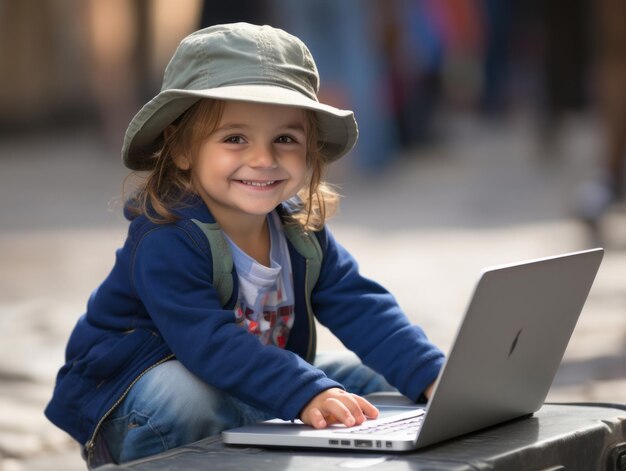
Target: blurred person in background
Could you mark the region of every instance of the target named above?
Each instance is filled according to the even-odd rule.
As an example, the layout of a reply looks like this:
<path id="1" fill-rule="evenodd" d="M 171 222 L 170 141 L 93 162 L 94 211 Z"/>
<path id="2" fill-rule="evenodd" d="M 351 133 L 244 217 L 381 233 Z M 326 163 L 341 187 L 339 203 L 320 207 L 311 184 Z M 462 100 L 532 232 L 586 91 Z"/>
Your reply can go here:
<path id="1" fill-rule="evenodd" d="M 210 0 L 202 0 L 199 25 L 200 29 L 219 24 L 233 23 L 242 21 L 254 24 L 271 24 L 273 19 L 272 10 L 272 0 L 231 0 L 224 2 L 218 2 Z"/>
<path id="2" fill-rule="evenodd" d="M 624 200 L 626 151 L 626 2 L 611 0 L 598 0 L 586 6 L 584 24 L 591 30 L 592 72 L 590 92 L 598 111 L 601 128 L 601 154 L 598 159 L 600 165 L 596 175 L 590 175 L 578 190 L 578 215 L 587 226 L 591 240 L 597 245 L 605 245 L 608 241 L 602 223 L 604 216 Z M 572 55 L 582 52 L 573 50 Z"/>
<path id="3" fill-rule="evenodd" d="M 321 98 L 335 106 L 353 109 L 358 116 L 362 136 L 353 154 L 354 158 L 349 160 L 353 168 L 368 174 L 374 174 L 388 166 L 394 151 L 398 149 L 398 137 L 394 122 L 391 106 L 389 77 L 387 73 L 383 48 L 379 40 L 378 7 L 381 3 L 374 0 L 273 0 L 272 5 L 275 24 L 301 38 L 310 48 L 314 56 L 318 58 L 318 67 L 321 75 L 326 79 L 320 94 Z"/>
<path id="4" fill-rule="evenodd" d="M 592 5 L 589 0 L 556 0 L 537 3 L 543 44 L 543 50 L 541 66 L 543 82 L 545 87 L 545 138 L 550 141 L 555 139 L 566 113 L 586 111 L 589 106 L 589 77 L 591 58 Z"/>
<path id="5" fill-rule="evenodd" d="M 500 117 L 506 112 L 509 104 L 508 87 L 514 37 L 514 30 L 513 26 L 516 10 L 515 6 L 511 0 L 483 0 L 484 42 L 483 82 L 481 93 L 481 109 L 488 116 Z"/>
<path id="6" fill-rule="evenodd" d="M 599 50 L 598 54 L 599 76 L 599 87 L 601 112 L 606 124 L 607 156 L 607 165 L 609 176 L 608 186 L 614 200 L 623 200 L 625 193 L 624 186 L 626 154 L 626 2 L 615 0 L 597 0 L 599 27 Z"/>
<path id="7" fill-rule="evenodd" d="M 444 58 L 444 40 L 440 22 L 436 21 L 438 5 L 433 2 L 400 0 L 392 2 L 377 3 L 379 21 L 381 25 L 380 40 L 382 44 L 390 89 L 391 107 L 401 148 L 409 151 L 416 146 L 430 143 L 434 137 L 432 126 L 433 117 L 441 100 Z"/>
<path id="8" fill-rule="evenodd" d="M 596 233 L 600 237 L 598 224 L 601 217 L 611 205 L 624 199 L 626 151 L 626 2 L 613 0 L 597 0 L 595 4 L 597 63 L 596 92 L 603 129 L 604 142 L 603 171 L 599 180 L 590 184 L 582 215 Z"/>
<path id="9" fill-rule="evenodd" d="M 107 149 L 115 150 L 119 148 L 125 125 L 139 105 L 143 89 L 148 82 L 147 74 L 149 55 L 146 47 L 147 37 L 149 33 L 149 5 L 143 1 L 113 0 L 89 0 L 82 5 L 87 26 L 86 30 L 89 47 L 89 81 L 93 98 L 96 105 L 98 126 L 103 143 Z M 112 34 L 111 19 L 115 20 L 115 34 Z"/>

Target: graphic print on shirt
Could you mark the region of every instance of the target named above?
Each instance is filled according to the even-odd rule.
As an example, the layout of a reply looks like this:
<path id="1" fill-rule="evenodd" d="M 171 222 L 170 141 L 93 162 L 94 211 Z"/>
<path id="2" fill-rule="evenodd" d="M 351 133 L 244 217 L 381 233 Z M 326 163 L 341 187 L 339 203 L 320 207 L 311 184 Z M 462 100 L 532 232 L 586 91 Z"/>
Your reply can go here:
<path id="1" fill-rule="evenodd" d="M 294 300 L 290 258 L 285 235 L 279 217 L 275 212 L 268 216 L 271 243 L 269 267 L 260 264 L 246 254 L 227 238 L 231 246 L 235 267 L 238 275 L 239 285 L 238 299 L 234 309 L 236 321 L 239 325 L 245 326 L 250 333 L 257 336 L 263 344 L 277 346 L 281 348 L 285 348 L 294 320 Z"/>
<path id="2" fill-rule="evenodd" d="M 247 330 L 258 337 L 263 344 L 271 344 L 283 348 L 285 347 L 287 342 L 289 333 L 293 325 L 293 321 L 294 305 L 288 305 L 276 306 L 270 301 L 273 296 L 266 292 L 261 301 L 262 312 L 255 312 L 255 310 L 246 304 L 245 299 L 240 299 L 235 308 L 235 315 L 238 323 L 246 326 Z M 276 301 L 281 300 L 278 296 Z"/>

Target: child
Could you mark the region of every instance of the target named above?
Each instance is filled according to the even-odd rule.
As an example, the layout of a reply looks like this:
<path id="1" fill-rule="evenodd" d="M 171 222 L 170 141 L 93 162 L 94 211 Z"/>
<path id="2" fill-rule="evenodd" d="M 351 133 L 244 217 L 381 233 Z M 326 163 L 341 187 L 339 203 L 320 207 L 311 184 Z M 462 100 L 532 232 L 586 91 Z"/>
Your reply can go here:
<path id="1" fill-rule="evenodd" d="M 225 429 L 272 417 L 301 420 L 317 429 L 338 422 L 350 427 L 377 416 L 378 410 L 361 395 L 394 388 L 415 400 L 426 398 L 443 362 L 443 354 L 428 341 L 420 328 L 410 324 L 388 291 L 359 275 L 356 262 L 335 240 L 324 224 L 335 208 L 338 197 L 320 180 L 325 166 L 350 151 L 358 135 L 353 113 L 317 102 L 318 74 L 310 52 L 298 39 L 278 29 L 241 23 L 207 28 L 184 38 L 166 69 L 161 93 L 141 109 L 129 125 L 122 150 L 124 163 L 132 170 L 149 172 L 127 204 L 125 213 L 131 221 L 127 239 L 109 276 L 92 295 L 68 342 L 66 364 L 59 372 L 54 395 L 46 410 L 47 417 L 82 443 L 89 467 L 147 456 L 215 434 Z M 360 358 L 316 355 L 313 314 Z M 319 248 L 317 259 L 304 256 L 297 247 L 299 238 Z M 216 227 L 222 247 L 209 242 Z M 226 264 L 227 277 L 219 277 L 220 266 Z M 309 279 L 317 262 L 317 281 Z"/>

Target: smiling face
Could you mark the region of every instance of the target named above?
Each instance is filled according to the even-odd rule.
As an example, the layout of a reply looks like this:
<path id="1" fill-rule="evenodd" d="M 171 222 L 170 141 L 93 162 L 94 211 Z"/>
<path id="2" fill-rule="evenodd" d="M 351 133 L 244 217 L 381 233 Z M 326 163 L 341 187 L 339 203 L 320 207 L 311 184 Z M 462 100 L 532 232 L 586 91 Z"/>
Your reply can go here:
<path id="1" fill-rule="evenodd" d="M 225 103 L 221 117 L 216 129 L 201 143 L 192 167 L 194 186 L 219 223 L 228 221 L 229 225 L 240 223 L 245 224 L 255 221 L 264 221 L 266 215 L 281 203 L 295 195 L 305 184 L 307 177 L 307 121 L 305 111 L 292 107 L 231 101 Z M 180 167 L 190 166 L 188 162 L 181 162 Z"/>

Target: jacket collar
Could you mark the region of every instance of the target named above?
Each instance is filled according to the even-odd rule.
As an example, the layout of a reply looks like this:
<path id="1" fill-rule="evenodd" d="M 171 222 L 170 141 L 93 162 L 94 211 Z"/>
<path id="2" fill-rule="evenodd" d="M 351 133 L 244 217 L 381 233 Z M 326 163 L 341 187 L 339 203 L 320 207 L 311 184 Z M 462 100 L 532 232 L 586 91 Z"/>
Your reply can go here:
<path id="1" fill-rule="evenodd" d="M 214 223 L 216 222 L 214 217 L 200 196 L 196 194 L 190 194 L 183 199 L 181 203 L 172 209 L 172 212 L 183 219 L 195 219 L 204 223 Z"/>

